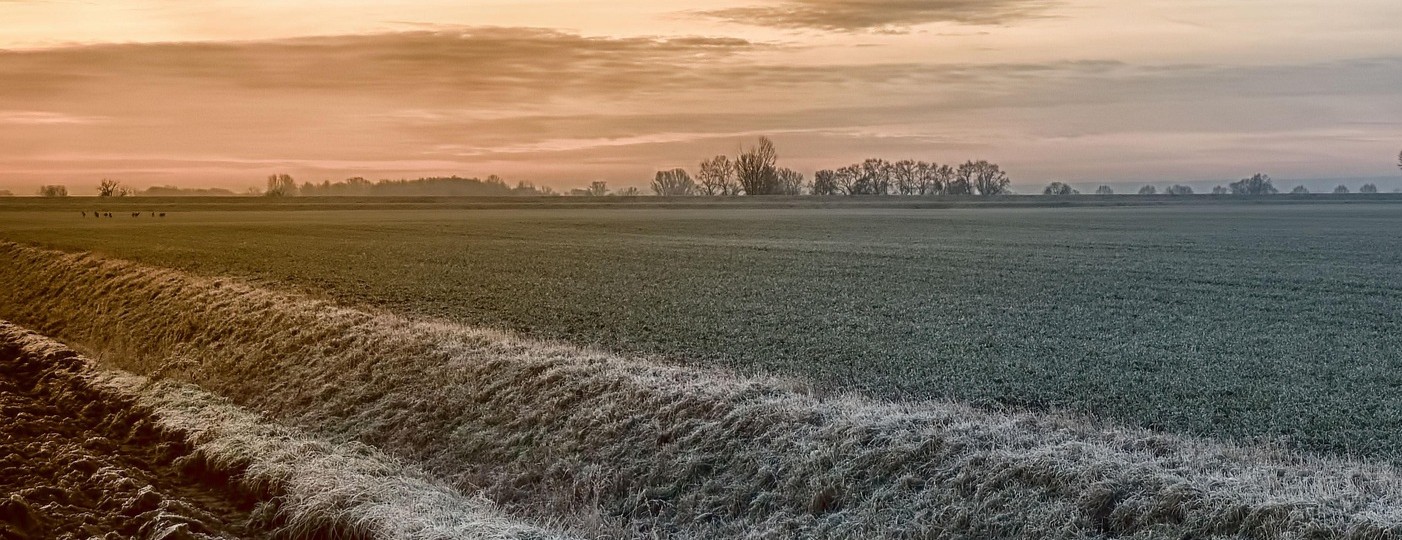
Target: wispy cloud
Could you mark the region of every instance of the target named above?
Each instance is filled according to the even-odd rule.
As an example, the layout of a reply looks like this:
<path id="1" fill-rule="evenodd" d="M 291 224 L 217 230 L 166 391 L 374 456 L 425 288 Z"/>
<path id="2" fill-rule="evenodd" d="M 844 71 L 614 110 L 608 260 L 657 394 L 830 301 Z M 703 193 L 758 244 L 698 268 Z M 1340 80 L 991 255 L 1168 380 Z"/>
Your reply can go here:
<path id="1" fill-rule="evenodd" d="M 106 117 L 80 116 L 54 112 L 38 111 L 12 111 L 0 110 L 0 125 L 22 125 L 33 126 L 56 125 L 86 125 L 99 123 L 105 121 Z"/>
<path id="2" fill-rule="evenodd" d="M 773 4 L 731 8 L 700 12 L 705 16 L 742 24 L 794 29 L 810 29 L 845 32 L 862 31 L 902 31 L 917 25 L 940 22 L 986 25 L 1004 24 L 1021 19 L 1044 15 L 1048 6 L 1054 3 L 1050 0 L 781 0 Z"/>

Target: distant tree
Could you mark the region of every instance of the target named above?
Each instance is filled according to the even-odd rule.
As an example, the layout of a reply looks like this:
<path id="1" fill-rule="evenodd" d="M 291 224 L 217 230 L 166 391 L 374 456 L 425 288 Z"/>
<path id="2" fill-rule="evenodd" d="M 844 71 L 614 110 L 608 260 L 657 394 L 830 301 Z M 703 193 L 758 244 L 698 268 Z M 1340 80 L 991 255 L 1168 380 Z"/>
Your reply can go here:
<path id="1" fill-rule="evenodd" d="M 68 191 L 66 186 L 60 185 L 44 185 L 40 187 L 38 192 L 41 197 L 68 197 Z"/>
<path id="2" fill-rule="evenodd" d="M 834 173 L 834 182 L 838 189 L 838 192 L 847 195 L 862 195 L 862 188 L 860 181 L 862 174 L 860 166 L 856 165 L 850 165 L 837 169 Z"/>
<path id="3" fill-rule="evenodd" d="M 13 192 L 12 192 L 8 190 L 0 190 L 0 197 L 12 197 L 14 196 Z"/>
<path id="4" fill-rule="evenodd" d="M 1350 192 L 1349 188 L 1345 184 L 1341 184 L 1335 187 L 1332 193 L 1337 194 L 1346 194 Z"/>
<path id="5" fill-rule="evenodd" d="M 956 176 L 966 180 L 972 188 L 980 196 L 988 197 L 1006 194 L 1010 180 L 1004 171 L 997 165 L 984 160 L 976 161 L 969 161 L 959 167 Z"/>
<path id="6" fill-rule="evenodd" d="M 1374 194 L 1378 193 L 1378 189 L 1376 185 L 1371 183 L 1367 183 L 1360 187 L 1359 193 L 1368 194 Z"/>
<path id="7" fill-rule="evenodd" d="M 710 159 L 702 161 L 699 168 L 697 179 L 700 184 L 700 189 L 705 195 L 714 196 L 721 196 L 738 195 L 739 187 L 735 180 L 735 170 L 729 158 L 723 155 L 718 155 Z"/>
<path id="8" fill-rule="evenodd" d="M 274 174 L 267 177 L 267 187 L 264 192 L 264 196 L 277 197 L 293 196 L 297 194 L 297 185 L 293 177 L 287 174 Z"/>
<path id="9" fill-rule="evenodd" d="M 1231 193 L 1226 187 L 1219 185 L 1212 188 L 1212 194 L 1217 195 L 1223 195 Z"/>
<path id="10" fill-rule="evenodd" d="M 891 163 L 891 174 L 896 190 L 900 195 L 907 196 L 919 194 L 921 190 L 922 172 L 923 163 L 907 159 Z"/>
<path id="11" fill-rule="evenodd" d="M 1077 190 L 1073 189 L 1070 185 L 1057 181 L 1049 184 L 1043 191 L 1043 195 L 1049 195 L 1058 196 L 1080 194 Z"/>
<path id="12" fill-rule="evenodd" d="M 1095 194 L 1098 195 L 1113 195 L 1114 193 L 1113 189 L 1107 185 L 1101 185 L 1096 189 Z"/>
<path id="13" fill-rule="evenodd" d="M 778 190 L 778 194 L 787 195 L 801 195 L 804 180 L 804 176 L 798 172 L 788 168 L 779 168 L 777 172 Z"/>
<path id="14" fill-rule="evenodd" d="M 918 162 L 920 176 L 919 189 L 919 195 L 936 195 L 943 194 L 955 175 L 955 169 L 947 165 L 942 165 L 935 163 Z"/>
<path id="15" fill-rule="evenodd" d="M 1251 177 L 1242 179 L 1227 186 L 1234 195 L 1266 195 L 1279 193 L 1273 185 L 1271 178 L 1267 175 L 1262 173 L 1257 173 Z"/>
<path id="16" fill-rule="evenodd" d="M 890 194 L 894 183 L 893 179 L 894 169 L 891 163 L 883 159 L 873 158 L 864 161 L 860 166 L 860 175 L 857 183 L 860 194 L 877 195 L 885 195 Z"/>
<path id="17" fill-rule="evenodd" d="M 123 196 L 123 187 L 119 181 L 111 179 L 102 179 L 97 189 L 99 197 L 108 197 Z"/>
<path id="18" fill-rule="evenodd" d="M 777 153 L 771 140 L 761 136 L 757 145 L 742 152 L 735 161 L 736 177 L 745 195 L 767 195 L 778 194 L 780 190 L 778 175 L 777 160 Z"/>
<path id="19" fill-rule="evenodd" d="M 588 196 L 606 196 L 609 192 L 606 181 L 593 181 L 588 187 L 584 189 L 584 194 Z"/>
<path id="20" fill-rule="evenodd" d="M 813 180 L 809 188 L 812 195 L 823 196 L 835 195 L 840 193 L 840 189 L 837 182 L 837 175 L 836 171 L 830 170 L 822 170 L 815 172 Z"/>
<path id="21" fill-rule="evenodd" d="M 1402 169 L 1402 152 L 1399 152 L 1398 159 L 1398 165 L 1399 169 Z"/>
<path id="22" fill-rule="evenodd" d="M 1157 188 L 1152 185 L 1144 185 L 1138 192 L 1139 195 L 1153 195 L 1157 194 Z"/>
<path id="23" fill-rule="evenodd" d="M 634 197 L 641 196 L 642 192 L 638 188 L 633 186 L 630 186 L 615 193 L 614 195 L 618 196 L 629 197 Z"/>
<path id="24" fill-rule="evenodd" d="M 695 192 L 696 186 L 689 174 L 682 168 L 657 172 L 651 186 L 655 194 L 659 196 L 689 196 Z"/>
<path id="25" fill-rule="evenodd" d="M 1165 194 L 1170 195 L 1178 196 L 1185 195 L 1191 195 L 1194 193 L 1192 188 L 1186 185 L 1176 184 L 1166 189 Z"/>
<path id="26" fill-rule="evenodd" d="M 1299 185 L 1292 189 L 1291 194 L 1308 194 L 1309 190 L 1303 185 Z"/>

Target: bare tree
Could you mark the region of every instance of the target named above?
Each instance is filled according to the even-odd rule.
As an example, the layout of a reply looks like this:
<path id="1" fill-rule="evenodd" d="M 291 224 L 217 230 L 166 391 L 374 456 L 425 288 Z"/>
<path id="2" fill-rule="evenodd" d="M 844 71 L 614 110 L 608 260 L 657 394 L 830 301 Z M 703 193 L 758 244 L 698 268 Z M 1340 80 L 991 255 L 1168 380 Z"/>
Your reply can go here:
<path id="1" fill-rule="evenodd" d="M 1379 192 L 1379 191 L 1376 185 L 1372 183 L 1367 183 L 1360 187 L 1359 192 L 1365 194 L 1375 194 Z"/>
<path id="2" fill-rule="evenodd" d="M 1251 177 L 1242 179 L 1227 186 L 1234 195 L 1266 195 L 1278 193 L 1278 190 L 1274 187 L 1271 179 L 1268 175 L 1261 173 L 1257 173 Z"/>
<path id="3" fill-rule="evenodd" d="M 954 178 L 956 173 L 954 168 L 948 165 L 942 165 L 935 163 L 927 163 L 921 162 L 922 167 L 921 184 L 921 195 L 937 195 L 944 194 Z"/>
<path id="4" fill-rule="evenodd" d="M 772 141 L 766 137 L 760 137 L 758 145 L 742 152 L 735 161 L 735 168 L 737 180 L 746 195 L 768 195 L 778 193 L 779 186 L 778 177 L 778 170 L 776 165 L 777 155 Z"/>
<path id="5" fill-rule="evenodd" d="M 987 197 L 1001 195 L 1007 192 L 1010 180 L 1004 171 L 997 165 L 984 160 L 975 161 L 969 161 L 959 167 L 959 176 L 968 179 L 973 189 L 981 196 Z"/>
<path id="6" fill-rule="evenodd" d="M 1180 196 L 1181 195 L 1191 195 L 1194 193 L 1192 188 L 1186 185 L 1176 184 L 1166 189 L 1165 192 L 1168 195 Z"/>
<path id="7" fill-rule="evenodd" d="M 777 172 L 777 183 L 778 194 L 789 195 L 801 195 L 804 180 L 804 176 L 798 172 L 788 168 L 779 168 Z"/>
<path id="8" fill-rule="evenodd" d="M 111 179 L 102 179 L 97 189 L 99 197 L 108 197 L 121 196 L 123 193 L 123 189 L 119 181 Z"/>
<path id="9" fill-rule="evenodd" d="M 68 192 L 66 186 L 60 185 L 44 185 L 39 188 L 39 195 L 43 197 L 68 197 Z"/>
<path id="10" fill-rule="evenodd" d="M 810 194 L 818 196 L 827 196 L 839 194 L 840 190 L 837 180 L 837 175 L 836 171 L 830 170 L 822 170 L 815 172 L 812 184 L 810 184 Z"/>
<path id="11" fill-rule="evenodd" d="M 607 195 L 609 191 L 607 187 L 607 183 L 603 181 L 593 181 L 584 191 L 585 195 L 592 196 L 603 196 Z"/>
<path id="12" fill-rule="evenodd" d="M 297 185 L 293 177 L 287 174 L 274 174 L 267 177 L 267 188 L 264 193 L 265 196 L 275 197 L 292 196 L 297 195 Z"/>
<path id="13" fill-rule="evenodd" d="M 922 173 L 927 164 L 913 160 L 905 159 L 891 164 L 891 173 L 897 193 L 904 196 L 920 194 L 923 177 Z"/>
<path id="14" fill-rule="evenodd" d="M 655 194 L 661 196 L 689 196 L 695 192 L 696 186 L 689 174 L 684 169 L 679 168 L 670 170 L 657 172 L 651 186 Z"/>
<path id="15" fill-rule="evenodd" d="M 1335 187 L 1332 193 L 1337 194 L 1346 194 L 1350 192 L 1349 188 L 1345 184 L 1341 184 Z"/>
<path id="16" fill-rule="evenodd" d="M 629 197 L 634 197 L 641 196 L 642 192 L 638 188 L 633 186 L 628 187 L 623 189 L 616 192 L 614 195 L 618 196 Z"/>
<path id="17" fill-rule="evenodd" d="M 886 195 L 890 193 L 893 186 L 893 165 L 884 159 L 872 158 L 864 161 L 860 166 L 861 175 L 858 182 L 862 194 L 879 195 Z"/>
<path id="18" fill-rule="evenodd" d="M 700 188 L 705 195 L 716 196 L 726 196 L 738 194 L 738 185 L 735 180 L 735 174 L 734 167 L 728 157 L 723 155 L 718 155 L 710 159 L 702 161 L 700 165 L 697 179 L 700 184 Z"/>
<path id="19" fill-rule="evenodd" d="M 1230 193 L 1230 190 L 1223 186 L 1219 185 L 1212 188 L 1212 194 L 1217 195 L 1222 195 Z"/>
<path id="20" fill-rule="evenodd" d="M 1074 195 L 1080 193 L 1069 185 L 1062 182 L 1057 181 L 1051 183 L 1044 188 L 1043 195 L 1056 196 Z"/>
<path id="21" fill-rule="evenodd" d="M 1291 194 L 1306 194 L 1310 193 L 1306 187 L 1302 185 L 1299 185 L 1292 189 Z"/>
<path id="22" fill-rule="evenodd" d="M 847 195 L 861 195 L 859 183 L 862 175 L 860 166 L 856 165 L 850 165 L 835 170 L 835 184 L 840 192 Z"/>
<path id="23" fill-rule="evenodd" d="M 1107 185 L 1101 185 L 1096 189 L 1095 194 L 1098 195 L 1113 195 L 1114 193 L 1113 189 Z"/>
<path id="24" fill-rule="evenodd" d="M 1138 192 L 1139 195 L 1153 195 L 1157 194 L 1157 188 L 1152 185 L 1144 185 Z"/>

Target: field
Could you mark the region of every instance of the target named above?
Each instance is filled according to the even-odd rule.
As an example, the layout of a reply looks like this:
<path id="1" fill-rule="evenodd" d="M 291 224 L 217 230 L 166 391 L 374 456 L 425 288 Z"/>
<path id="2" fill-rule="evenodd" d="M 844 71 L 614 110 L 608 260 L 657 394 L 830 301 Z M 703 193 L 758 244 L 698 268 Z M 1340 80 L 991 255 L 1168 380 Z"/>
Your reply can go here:
<path id="1" fill-rule="evenodd" d="M 882 399 L 948 398 L 994 409 L 1063 410 L 1166 431 L 1238 441 L 1268 440 L 1298 449 L 1392 461 L 1402 458 L 1402 317 L 1402 205 L 1387 196 L 1372 204 L 1335 204 L 1360 199 L 1290 199 L 1288 204 L 1192 204 L 1109 206 L 900 208 L 874 205 L 828 208 L 697 207 L 497 208 L 433 203 L 397 205 L 307 200 L 291 204 L 159 202 L 168 217 L 80 218 L 77 206 L 55 208 L 20 200 L 0 208 L 0 239 L 75 251 L 83 250 L 211 276 L 235 276 L 254 284 L 408 316 L 496 328 L 689 366 L 717 367 L 811 381 L 824 391 L 852 390 Z"/>
<path id="2" fill-rule="evenodd" d="M 110 455 L 131 468 L 100 473 L 121 483 L 115 497 L 203 493 L 149 528 L 176 526 L 195 514 L 203 528 L 282 538 L 876 538 L 1389 538 L 1402 534 L 1402 476 L 1394 450 L 1396 265 L 1395 200 L 1327 198 L 1260 200 L 1118 198 L 1050 205 L 1026 197 L 992 204 L 742 203 L 505 204 L 488 201 L 118 201 L 110 219 L 77 214 L 95 201 L 17 201 L 0 211 L 0 320 L 0 324 L 0 393 L 21 432 L 53 427 L 44 443 L 9 437 L 34 455 L 36 470 L 92 449 L 68 443 L 106 429 L 127 442 Z M 55 479 L 34 474 L 1 511 L 105 531 L 116 501 L 86 505 L 79 494 L 104 490 L 101 479 L 70 473 Z"/>

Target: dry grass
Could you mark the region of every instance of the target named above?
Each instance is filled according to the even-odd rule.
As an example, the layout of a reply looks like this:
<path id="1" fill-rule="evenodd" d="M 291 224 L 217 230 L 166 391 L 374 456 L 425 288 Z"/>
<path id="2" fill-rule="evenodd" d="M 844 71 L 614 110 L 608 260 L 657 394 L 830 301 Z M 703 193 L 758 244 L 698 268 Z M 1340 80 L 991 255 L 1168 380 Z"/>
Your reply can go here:
<path id="1" fill-rule="evenodd" d="M 110 354 L 105 360 L 134 371 L 188 381 L 280 420 L 337 439 L 369 444 L 419 464 L 462 491 L 479 492 L 517 515 L 538 520 L 564 519 L 577 532 L 712 537 L 1160 538 L 1395 538 L 1402 534 L 1402 475 L 1392 466 L 1291 454 L 1277 449 L 1233 446 L 1054 415 L 992 413 L 949 403 L 888 404 L 850 396 L 812 396 L 791 384 L 662 366 L 463 326 L 413 322 L 395 316 L 362 312 L 290 295 L 118 261 L 0 244 L 0 256 L 13 262 L 0 269 L 0 315 Z"/>
<path id="2" fill-rule="evenodd" d="M 258 520 L 276 525 L 277 538 L 362 538 L 406 540 L 562 538 L 558 533 L 512 521 L 501 514 L 490 502 L 469 498 L 368 446 L 357 444 L 335 444 L 309 436 L 297 430 L 271 424 L 229 402 L 182 383 L 152 380 L 118 371 L 97 368 L 58 343 L 0 321 L 0 342 L 16 346 L 31 359 L 45 359 L 53 366 L 45 375 L 47 386 L 60 387 L 76 384 L 96 391 L 105 403 L 140 411 L 164 437 L 190 445 L 193 451 L 176 461 L 176 466 L 200 477 L 233 479 L 230 489 L 258 495 L 263 502 Z"/>

